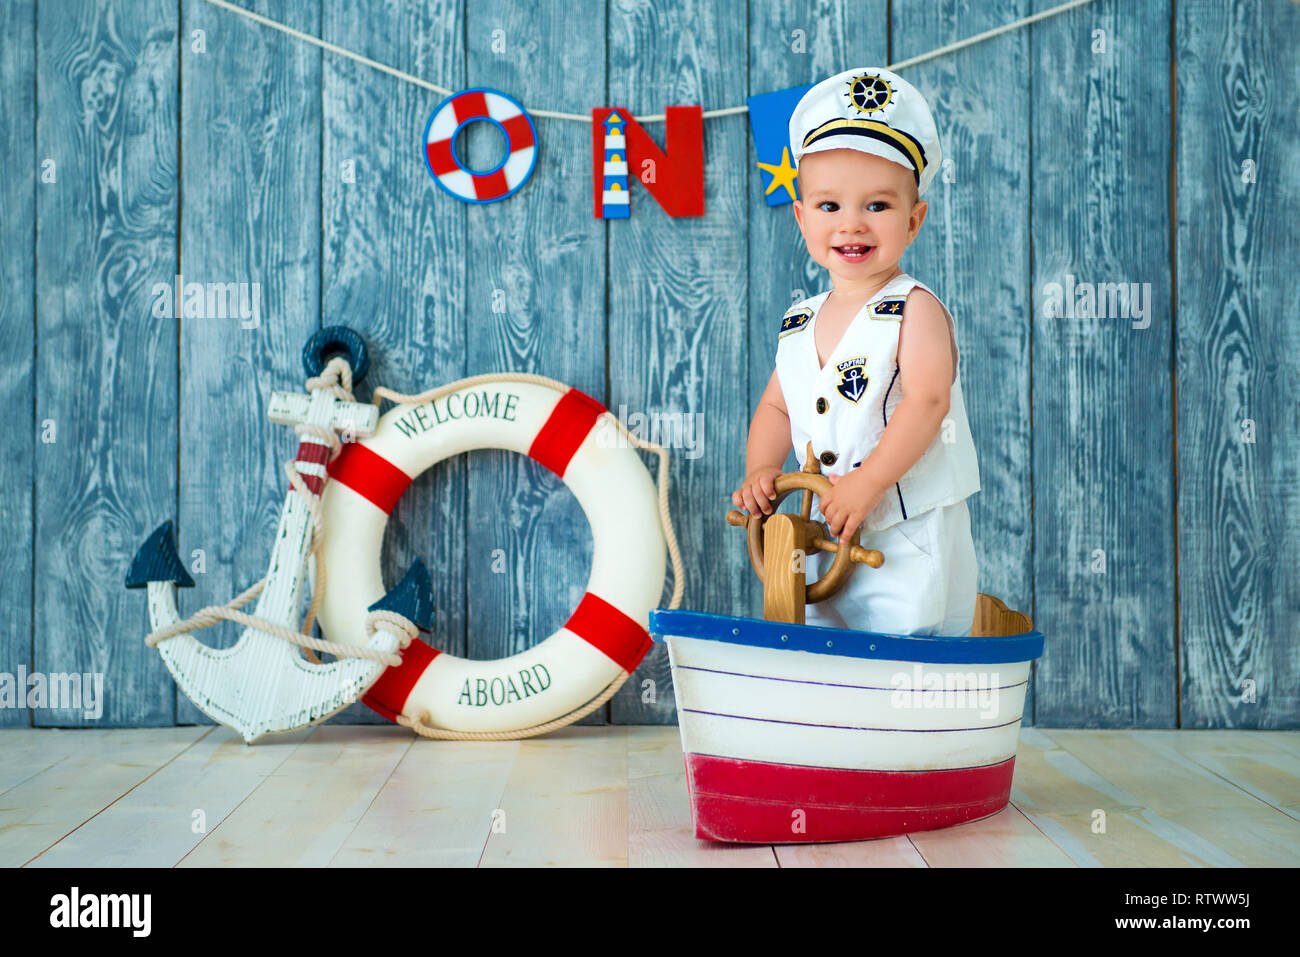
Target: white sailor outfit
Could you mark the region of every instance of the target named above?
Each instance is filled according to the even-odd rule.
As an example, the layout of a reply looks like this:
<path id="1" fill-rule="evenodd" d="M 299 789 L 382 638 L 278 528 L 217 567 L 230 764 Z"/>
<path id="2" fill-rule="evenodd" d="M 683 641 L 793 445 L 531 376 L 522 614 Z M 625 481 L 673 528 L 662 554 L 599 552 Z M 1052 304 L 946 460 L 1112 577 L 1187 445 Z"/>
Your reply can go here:
<path id="1" fill-rule="evenodd" d="M 862 524 L 862 546 L 881 550 L 886 560 L 880 569 L 856 566 L 844 588 L 829 600 L 806 606 L 807 624 L 902 635 L 967 635 L 972 625 L 977 588 L 977 563 L 965 498 L 980 490 L 978 464 L 962 396 L 959 358 L 945 422 L 924 455 L 887 492 Z M 903 308 L 911 289 L 928 287 L 904 273 L 889 281 L 856 315 L 822 368 L 817 354 L 814 332 L 818 314 L 830 291 L 799 302 L 783 316 L 776 355 L 776 372 L 790 418 L 794 451 L 802 467 L 810 439 L 824 474 L 845 475 L 862 463 L 877 444 L 902 395 L 897 355 Z M 809 556 L 805 571 L 810 582 L 825 573 L 834 555 L 820 553 Z M 825 521 L 819 507 L 814 507 L 813 519 Z M 945 305 L 944 310 L 955 338 L 955 325 Z"/>

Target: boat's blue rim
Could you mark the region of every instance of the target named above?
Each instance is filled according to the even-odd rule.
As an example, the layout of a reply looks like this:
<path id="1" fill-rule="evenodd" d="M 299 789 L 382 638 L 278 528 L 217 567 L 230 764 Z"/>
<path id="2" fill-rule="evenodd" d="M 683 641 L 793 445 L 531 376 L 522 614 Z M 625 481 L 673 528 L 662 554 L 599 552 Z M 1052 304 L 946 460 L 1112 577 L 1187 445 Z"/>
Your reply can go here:
<path id="1" fill-rule="evenodd" d="M 992 664 L 1031 661 L 1041 656 L 1045 637 L 1038 631 L 1003 637 L 896 636 L 818 626 L 800 625 L 682 610 L 656 609 L 649 613 L 649 630 L 654 641 L 662 644 L 666 635 L 721 641 L 744 645 L 849 657 L 928 663 Z"/>

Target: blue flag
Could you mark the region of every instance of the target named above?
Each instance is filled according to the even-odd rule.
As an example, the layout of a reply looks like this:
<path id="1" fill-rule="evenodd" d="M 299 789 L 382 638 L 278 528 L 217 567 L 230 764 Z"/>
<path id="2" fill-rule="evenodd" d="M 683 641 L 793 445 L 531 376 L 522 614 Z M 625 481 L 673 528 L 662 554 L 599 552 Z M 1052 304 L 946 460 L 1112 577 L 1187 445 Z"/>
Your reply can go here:
<path id="1" fill-rule="evenodd" d="M 773 206 L 787 204 L 798 198 L 796 173 L 788 138 L 789 121 L 796 105 L 812 84 L 747 97 L 751 133 L 755 146 L 758 166 L 763 172 L 762 180 L 767 204 Z"/>

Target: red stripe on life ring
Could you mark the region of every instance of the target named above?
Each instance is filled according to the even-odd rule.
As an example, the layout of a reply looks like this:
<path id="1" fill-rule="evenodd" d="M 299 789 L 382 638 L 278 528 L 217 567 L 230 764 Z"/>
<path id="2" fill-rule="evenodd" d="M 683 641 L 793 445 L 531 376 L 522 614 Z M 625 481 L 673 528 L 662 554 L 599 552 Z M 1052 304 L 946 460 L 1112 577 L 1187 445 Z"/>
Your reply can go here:
<path id="1" fill-rule="evenodd" d="M 471 119 L 490 117 L 490 113 L 484 93 L 480 90 L 473 90 L 464 92 L 454 97 L 451 102 L 455 116 L 460 124 Z"/>
<path id="2" fill-rule="evenodd" d="M 574 454 L 590 432 L 599 416 L 607 410 L 601 403 L 575 388 L 570 388 L 559 401 L 531 444 L 528 455 L 562 478 Z"/>
<path id="3" fill-rule="evenodd" d="M 461 170 L 452 154 L 450 139 L 427 143 L 426 148 L 426 153 L 432 171 L 437 175 L 443 175 Z"/>
<path id="4" fill-rule="evenodd" d="M 597 595 L 587 592 L 564 627 L 576 634 L 630 673 L 635 669 L 652 645 L 652 640 L 646 628 Z"/>
<path id="5" fill-rule="evenodd" d="M 412 477 L 364 445 L 349 443 L 344 445 L 343 450 L 327 467 L 329 476 L 366 498 L 387 514 L 391 513 L 393 508 L 412 481 Z"/>
<path id="6" fill-rule="evenodd" d="M 493 173 L 487 174 L 470 174 L 477 199 L 487 199 L 505 196 L 510 190 L 510 185 L 503 169 Z"/>
<path id="7" fill-rule="evenodd" d="M 386 668 L 361 701 L 391 721 L 396 722 L 397 715 L 401 714 L 412 689 L 429 665 L 441 652 L 416 638 L 401 654 L 402 661 L 399 666 Z"/>
<path id="8" fill-rule="evenodd" d="M 512 153 L 531 147 L 535 145 L 532 126 L 527 116 L 519 114 L 500 122 L 506 131 L 509 147 Z"/>

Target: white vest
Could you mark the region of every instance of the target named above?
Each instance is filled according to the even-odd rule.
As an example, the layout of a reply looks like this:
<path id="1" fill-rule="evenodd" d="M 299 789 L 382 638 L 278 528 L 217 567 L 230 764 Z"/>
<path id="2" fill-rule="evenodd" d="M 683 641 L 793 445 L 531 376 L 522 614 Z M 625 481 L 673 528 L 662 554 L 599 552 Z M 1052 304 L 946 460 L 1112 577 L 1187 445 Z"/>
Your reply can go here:
<path id="1" fill-rule="evenodd" d="M 794 451 L 802 468 L 809 440 L 825 474 L 847 475 L 873 451 L 902 395 L 897 358 L 903 308 L 908 292 L 917 287 L 933 292 L 904 272 L 891 280 L 866 303 L 852 321 L 824 367 L 819 369 L 814 333 L 818 313 L 830 291 L 798 302 L 783 317 L 776 355 L 776 372 L 790 418 Z M 962 396 L 959 359 L 951 389 L 949 412 L 927 451 L 883 497 L 861 526 L 868 531 L 885 528 L 931 509 L 960 502 L 981 489 L 977 459 Z M 955 324 L 945 305 L 944 310 L 955 338 Z"/>

